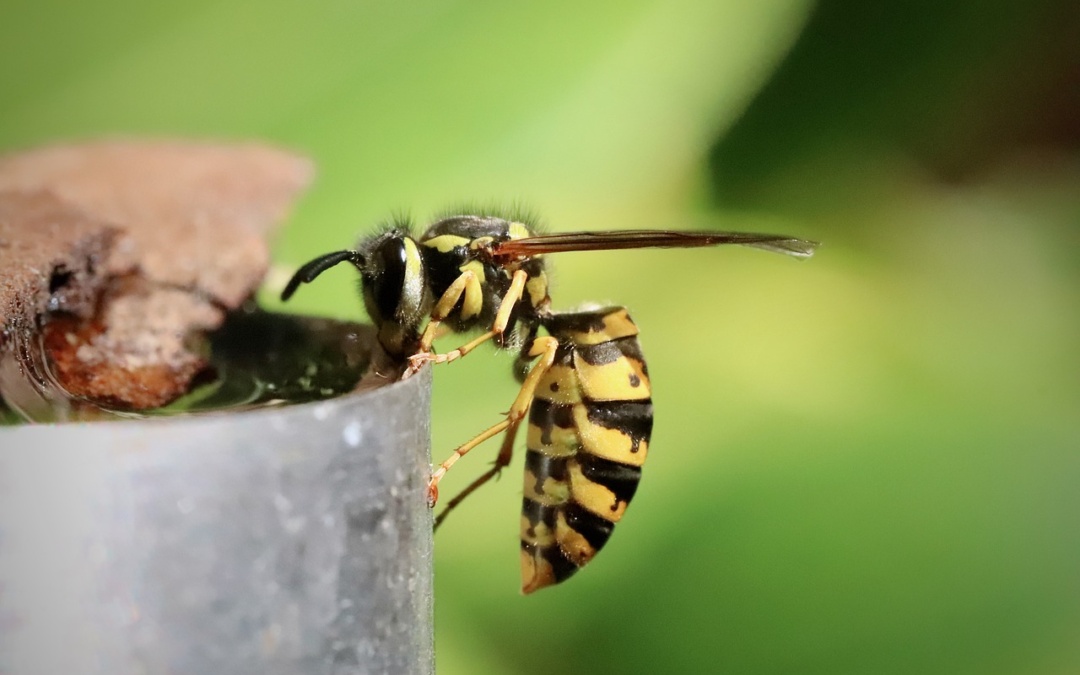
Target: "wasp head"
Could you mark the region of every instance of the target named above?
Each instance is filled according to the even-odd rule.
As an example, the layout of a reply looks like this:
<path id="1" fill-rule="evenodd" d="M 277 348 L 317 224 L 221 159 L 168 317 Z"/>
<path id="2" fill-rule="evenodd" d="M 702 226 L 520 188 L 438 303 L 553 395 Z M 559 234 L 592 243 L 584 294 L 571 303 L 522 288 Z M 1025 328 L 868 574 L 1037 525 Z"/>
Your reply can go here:
<path id="1" fill-rule="evenodd" d="M 370 318 L 378 330 L 379 343 L 392 356 L 410 355 L 418 342 L 421 325 L 430 312 L 432 302 L 427 272 L 417 244 L 404 227 L 394 226 L 360 243 L 357 249 L 339 251 L 323 255 L 302 266 L 287 284 L 281 295 L 283 301 L 288 299 L 302 283 L 309 283 L 326 270 L 342 262 L 349 262 L 360 272 L 362 297 Z"/>
<path id="2" fill-rule="evenodd" d="M 367 312 L 378 330 L 380 343 L 392 355 L 410 354 L 419 338 L 421 325 L 430 312 L 432 301 L 425 265 L 416 241 L 402 228 L 393 228 L 361 243 L 357 252 L 361 261 L 357 266 L 361 274 L 361 290 Z"/>

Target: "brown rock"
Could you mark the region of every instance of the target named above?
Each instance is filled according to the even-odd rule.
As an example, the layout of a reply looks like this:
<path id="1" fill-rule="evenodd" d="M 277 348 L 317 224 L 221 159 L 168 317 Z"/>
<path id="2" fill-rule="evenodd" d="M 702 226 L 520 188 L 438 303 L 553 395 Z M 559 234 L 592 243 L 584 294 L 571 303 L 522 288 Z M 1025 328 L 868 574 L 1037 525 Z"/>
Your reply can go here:
<path id="1" fill-rule="evenodd" d="M 63 311 L 87 318 L 93 313 L 95 300 L 108 276 L 125 270 L 119 257 L 113 255 L 117 241 L 123 237 L 121 230 L 62 201 L 50 193 L 39 191 L 22 193 L 0 191 L 0 325 L 4 330 L 5 339 L 13 339 L 12 330 L 33 330 L 35 317 L 49 311 Z"/>
<path id="2" fill-rule="evenodd" d="M 116 406 L 139 408 L 159 406 L 180 395 L 205 364 L 201 355 L 189 346 L 188 336 L 220 326 L 226 310 L 239 306 L 255 290 L 268 265 L 267 237 L 312 175 L 311 163 L 292 154 L 258 145 L 222 145 L 176 141 L 109 141 L 34 150 L 0 158 L 0 324 L 4 329 L 0 350 L 33 343 L 31 333 L 42 326 L 50 374 L 69 394 Z M 32 380 L 46 381 L 31 359 L 23 359 Z"/>
<path id="3" fill-rule="evenodd" d="M 259 144 L 217 144 L 186 141 L 111 141 L 47 147 L 0 157 L 0 190 L 38 191 L 47 190 L 91 215 L 122 226 L 132 236 L 143 275 L 151 280 L 201 290 L 227 306 L 237 306 L 258 285 L 269 263 L 267 236 L 286 215 L 298 192 L 312 180 L 313 166 L 307 159 Z"/>

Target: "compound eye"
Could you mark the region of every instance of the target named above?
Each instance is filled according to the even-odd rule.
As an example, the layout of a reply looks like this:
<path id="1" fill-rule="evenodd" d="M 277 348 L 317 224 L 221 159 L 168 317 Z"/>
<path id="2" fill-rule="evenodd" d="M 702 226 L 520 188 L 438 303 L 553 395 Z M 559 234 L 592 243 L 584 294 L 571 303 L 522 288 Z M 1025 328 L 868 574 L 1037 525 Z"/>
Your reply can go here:
<path id="1" fill-rule="evenodd" d="M 383 318 L 388 319 L 394 317 L 401 301 L 406 274 L 407 254 L 405 240 L 397 238 L 386 240 L 380 245 L 375 255 L 377 262 L 378 272 L 371 281 L 372 294 L 379 312 Z"/>
<path id="2" fill-rule="evenodd" d="M 375 245 L 368 257 L 368 263 L 363 275 L 365 303 L 375 323 L 395 322 L 411 330 L 431 310 L 425 270 L 422 257 L 415 241 L 408 236 L 397 235 L 388 237 Z"/>

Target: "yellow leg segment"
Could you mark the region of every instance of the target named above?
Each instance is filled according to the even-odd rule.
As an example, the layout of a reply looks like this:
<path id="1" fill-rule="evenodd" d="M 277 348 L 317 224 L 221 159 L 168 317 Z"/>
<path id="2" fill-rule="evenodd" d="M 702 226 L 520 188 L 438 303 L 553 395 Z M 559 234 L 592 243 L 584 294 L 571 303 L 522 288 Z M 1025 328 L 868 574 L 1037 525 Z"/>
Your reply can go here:
<path id="1" fill-rule="evenodd" d="M 463 456 L 476 446 L 510 427 L 510 420 L 506 419 L 485 430 L 469 441 L 455 449 L 452 455 L 446 460 L 433 472 L 428 484 L 428 495 L 429 507 L 434 507 L 438 497 L 438 484 L 449 469 Z"/>
<path id="2" fill-rule="evenodd" d="M 531 403 L 540 379 L 553 364 L 559 344 L 558 340 L 549 336 L 536 337 L 526 356 L 530 357 L 540 357 L 536 364 L 531 368 L 508 414 L 508 418 L 518 423 L 525 416 Z"/>
<path id="3" fill-rule="evenodd" d="M 462 273 L 447 289 L 432 310 L 430 319 L 422 335 L 419 348 L 421 352 L 429 352 L 441 323 L 453 309 L 463 294 L 474 295 L 481 292 L 475 272 L 470 270 Z M 482 297 L 467 298 L 467 305 L 471 304 L 475 305 L 482 302 Z"/>
<path id="4" fill-rule="evenodd" d="M 448 514 L 464 501 L 467 497 L 488 481 L 499 476 L 504 468 L 511 462 L 514 443 L 520 424 L 520 419 L 517 423 L 511 423 L 506 430 L 501 450 L 492 467 L 480 476 L 448 502 L 442 511 L 435 519 L 434 526 L 436 530 L 444 521 Z"/>
<path id="5" fill-rule="evenodd" d="M 447 290 L 433 309 L 431 318 L 422 335 L 418 353 L 409 357 L 410 369 L 416 371 L 426 362 L 443 363 L 450 362 L 462 357 L 483 343 L 502 334 L 505 330 L 514 306 L 521 300 L 528 274 L 522 270 L 518 270 L 513 276 L 510 287 L 504 296 L 496 314 L 491 330 L 458 348 L 445 353 L 432 353 L 431 348 L 439 325 L 453 309 L 464 293 L 466 297 L 466 308 L 470 307 L 474 301 L 470 296 L 471 292 L 482 293 L 473 271 L 463 272 Z M 477 295 L 474 302 L 480 302 L 481 298 Z"/>
<path id="6" fill-rule="evenodd" d="M 510 314 L 514 306 L 521 300 L 525 286 L 528 277 L 526 271 L 519 270 L 514 273 L 511 284 L 501 303 L 496 315 L 493 325 L 493 331 L 497 334 L 502 334 L 506 327 L 509 321 Z"/>
<path id="7" fill-rule="evenodd" d="M 475 481 L 449 503 L 436 521 L 436 527 L 444 520 L 448 512 L 459 504 L 470 494 L 497 474 L 509 463 L 518 427 L 527 413 L 532 401 L 538 382 L 554 361 L 559 342 L 554 337 L 536 337 L 527 355 L 534 358 L 540 357 L 531 369 L 504 420 L 486 430 L 455 450 L 453 454 L 433 472 L 428 488 L 429 505 L 434 506 L 438 498 L 438 484 L 449 469 L 461 457 L 479 444 L 503 431 L 507 431 L 503 445 L 494 467 Z"/>

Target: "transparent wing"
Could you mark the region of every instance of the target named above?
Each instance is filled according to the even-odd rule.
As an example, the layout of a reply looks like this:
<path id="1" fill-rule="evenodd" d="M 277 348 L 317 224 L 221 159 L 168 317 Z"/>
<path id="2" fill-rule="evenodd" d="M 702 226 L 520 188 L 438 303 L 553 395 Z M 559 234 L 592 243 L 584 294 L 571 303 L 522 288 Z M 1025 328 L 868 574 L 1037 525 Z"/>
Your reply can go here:
<path id="1" fill-rule="evenodd" d="M 817 242 L 780 235 L 733 232 L 654 230 L 618 230 L 614 231 L 557 233 L 509 240 L 493 245 L 493 253 L 498 258 L 517 258 L 557 252 L 647 248 L 679 248 L 702 247 L 733 244 L 758 248 L 799 258 L 809 258 L 818 246 Z"/>

